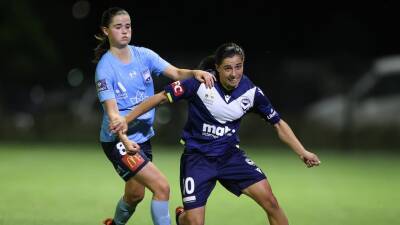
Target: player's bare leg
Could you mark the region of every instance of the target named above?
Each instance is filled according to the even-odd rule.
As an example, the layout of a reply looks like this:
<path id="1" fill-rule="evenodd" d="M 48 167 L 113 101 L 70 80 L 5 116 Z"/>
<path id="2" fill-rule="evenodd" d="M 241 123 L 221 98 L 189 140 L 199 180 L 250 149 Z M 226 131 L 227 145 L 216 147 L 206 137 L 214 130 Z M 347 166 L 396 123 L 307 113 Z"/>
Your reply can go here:
<path id="1" fill-rule="evenodd" d="M 165 201 L 169 200 L 170 188 L 167 179 L 160 171 L 152 162 L 149 162 L 134 176 L 135 180 L 150 189 L 153 194 L 153 198 L 151 199 L 156 200 Z"/>
<path id="2" fill-rule="evenodd" d="M 145 187 L 140 183 L 133 178 L 135 177 L 131 177 L 125 184 L 125 193 L 123 198 L 125 202 L 131 206 L 135 206 L 140 203 L 143 199 L 145 195 Z"/>
<path id="3" fill-rule="evenodd" d="M 266 179 L 264 179 L 250 186 L 242 191 L 243 193 L 247 195 L 253 199 L 264 209 L 267 214 L 270 225 L 288 225 L 288 220 L 283 211 L 280 207 L 274 195 L 273 195 L 271 187 Z"/>
<path id="4" fill-rule="evenodd" d="M 109 218 L 104 221 L 103 220 L 103 224 L 108 225 L 121 225 L 126 224 L 131 217 L 134 213 L 138 204 L 143 200 L 145 191 L 144 186 L 138 182 L 132 177 L 125 183 L 125 192 L 123 197 L 118 202 L 115 210 L 114 219 Z"/>
<path id="5" fill-rule="evenodd" d="M 151 213 L 154 225 L 169 225 L 171 224 L 169 212 L 169 202 L 168 204 L 169 199 L 170 189 L 168 182 L 166 178 L 155 165 L 151 162 L 149 162 L 135 175 L 134 179 L 152 191 L 153 195 L 151 203 Z"/>
<path id="6" fill-rule="evenodd" d="M 203 206 L 204 207 L 200 207 L 188 210 L 183 210 L 185 211 L 181 212 L 177 218 L 177 225 L 204 225 L 205 215 L 205 207 Z"/>

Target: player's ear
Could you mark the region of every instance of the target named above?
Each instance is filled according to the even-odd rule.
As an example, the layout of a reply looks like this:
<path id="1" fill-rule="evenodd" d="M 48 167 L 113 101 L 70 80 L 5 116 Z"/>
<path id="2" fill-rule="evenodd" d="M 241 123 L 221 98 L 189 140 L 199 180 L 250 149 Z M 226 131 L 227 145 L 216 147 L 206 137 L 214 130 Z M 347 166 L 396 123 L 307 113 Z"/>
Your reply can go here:
<path id="1" fill-rule="evenodd" d="M 108 28 L 106 27 L 101 27 L 102 32 L 107 36 L 108 36 Z"/>

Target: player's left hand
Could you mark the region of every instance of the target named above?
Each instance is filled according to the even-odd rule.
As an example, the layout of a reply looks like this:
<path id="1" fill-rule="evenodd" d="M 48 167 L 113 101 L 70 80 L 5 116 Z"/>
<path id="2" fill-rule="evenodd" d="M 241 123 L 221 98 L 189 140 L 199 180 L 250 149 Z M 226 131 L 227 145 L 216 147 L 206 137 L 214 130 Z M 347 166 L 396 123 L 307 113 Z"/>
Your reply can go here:
<path id="1" fill-rule="evenodd" d="M 300 156 L 300 158 L 307 166 L 309 168 L 316 166 L 320 166 L 319 165 L 321 162 L 316 154 L 312 153 L 313 152 L 306 151 L 305 153 Z"/>
<path id="2" fill-rule="evenodd" d="M 113 133 L 118 133 L 116 132 L 122 131 L 122 133 L 125 133 L 127 131 L 128 127 L 126 120 L 124 116 L 120 116 L 110 119 L 109 128 L 109 130 Z"/>
<path id="3" fill-rule="evenodd" d="M 199 81 L 203 83 L 205 83 L 206 87 L 211 88 L 214 86 L 214 81 L 216 81 L 216 77 L 212 74 L 206 71 L 200 70 L 194 70 L 194 77 Z"/>
<path id="4" fill-rule="evenodd" d="M 125 147 L 127 154 L 132 155 L 136 154 L 140 150 L 140 146 L 136 143 L 132 141 L 128 140 L 127 141 L 123 141 L 123 143 Z"/>

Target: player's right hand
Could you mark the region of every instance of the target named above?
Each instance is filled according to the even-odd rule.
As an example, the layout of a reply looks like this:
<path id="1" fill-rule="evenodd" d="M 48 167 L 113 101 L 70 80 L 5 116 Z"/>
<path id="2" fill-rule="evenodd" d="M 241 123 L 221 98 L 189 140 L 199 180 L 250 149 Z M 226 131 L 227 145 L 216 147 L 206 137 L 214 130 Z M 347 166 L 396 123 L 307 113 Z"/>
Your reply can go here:
<path id="1" fill-rule="evenodd" d="M 113 133 L 118 133 L 116 132 L 122 131 L 122 133 L 125 133 L 127 131 L 128 127 L 126 120 L 124 116 L 116 116 L 118 117 L 111 118 L 110 121 L 109 126 L 109 130 Z"/>
<path id="2" fill-rule="evenodd" d="M 305 151 L 303 155 L 300 156 L 300 158 L 306 165 L 309 168 L 316 166 L 319 166 L 321 162 L 316 154 L 313 153 L 308 151 Z"/>

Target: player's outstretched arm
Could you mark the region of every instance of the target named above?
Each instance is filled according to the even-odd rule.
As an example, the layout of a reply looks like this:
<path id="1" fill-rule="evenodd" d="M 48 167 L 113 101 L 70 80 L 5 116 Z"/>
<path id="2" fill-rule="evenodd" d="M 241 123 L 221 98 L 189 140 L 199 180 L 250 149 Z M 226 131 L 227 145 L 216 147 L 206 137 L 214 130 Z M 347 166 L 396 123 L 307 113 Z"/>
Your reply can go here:
<path id="1" fill-rule="evenodd" d="M 123 116 L 118 117 L 114 117 L 114 119 L 110 119 L 109 129 L 113 132 L 116 133 L 120 131 L 124 133 L 126 132 L 128 126 L 127 124 L 132 121 L 139 117 L 141 115 L 147 112 L 158 105 L 166 101 L 167 97 L 165 91 L 162 91 L 155 95 L 150 97 L 135 107 L 133 110 L 123 117 Z"/>
<path id="2" fill-rule="evenodd" d="M 300 159 L 309 167 L 317 166 L 321 163 L 317 155 L 313 153 L 306 150 L 303 146 L 287 123 L 283 120 L 281 119 L 279 122 L 274 125 L 280 139 L 290 147 L 295 153 L 299 155 Z"/>
<path id="3" fill-rule="evenodd" d="M 143 114 L 147 112 L 153 108 L 167 101 L 167 97 L 165 91 L 162 91 L 148 98 L 137 106 L 129 113 L 125 116 L 125 119 L 127 123 L 128 123 L 134 120 Z"/>
<path id="4" fill-rule="evenodd" d="M 164 72 L 165 75 L 170 78 L 176 81 L 179 80 L 183 80 L 189 78 L 193 76 L 194 77 L 200 82 L 205 83 L 205 85 L 209 88 L 213 87 L 214 85 L 214 81 L 216 81 L 216 77 L 212 74 L 206 71 L 200 70 L 194 70 L 184 69 L 178 68 L 172 65 L 169 65 Z"/>

